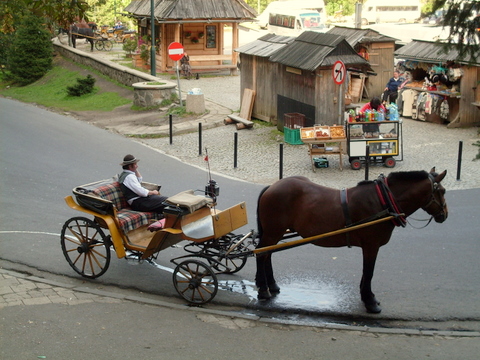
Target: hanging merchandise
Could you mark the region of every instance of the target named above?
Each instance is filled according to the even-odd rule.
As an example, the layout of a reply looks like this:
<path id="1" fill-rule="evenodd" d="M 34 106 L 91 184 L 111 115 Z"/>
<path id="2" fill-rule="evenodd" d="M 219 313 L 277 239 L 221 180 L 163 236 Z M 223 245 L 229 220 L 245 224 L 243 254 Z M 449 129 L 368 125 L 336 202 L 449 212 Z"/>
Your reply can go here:
<path id="1" fill-rule="evenodd" d="M 449 113 L 449 107 L 447 98 L 444 98 L 444 99 L 440 106 L 440 115 L 441 119 L 446 120 L 448 119 Z"/>

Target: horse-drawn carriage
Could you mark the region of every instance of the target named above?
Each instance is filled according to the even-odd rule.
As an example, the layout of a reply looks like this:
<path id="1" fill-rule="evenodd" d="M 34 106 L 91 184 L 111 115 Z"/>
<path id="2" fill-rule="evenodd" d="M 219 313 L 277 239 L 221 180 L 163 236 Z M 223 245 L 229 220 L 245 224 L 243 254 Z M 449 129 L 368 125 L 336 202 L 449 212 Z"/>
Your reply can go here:
<path id="1" fill-rule="evenodd" d="M 238 271 L 246 264 L 247 248 L 253 245 L 255 237 L 253 231 L 245 235 L 235 235 L 231 232 L 247 223 L 246 203 L 242 202 L 222 212 L 215 208 L 218 189 L 213 181 L 208 184 L 203 195 L 197 195 L 191 190 L 180 193 L 167 199 L 163 217 L 155 213 L 132 211 L 126 202 L 118 182 L 113 180 L 104 180 L 74 188 L 73 192 L 76 200 L 70 195 L 65 198 L 66 203 L 71 208 L 93 216 L 93 220 L 85 217 L 73 217 L 64 224 L 61 234 L 61 244 L 63 252 L 70 266 L 79 274 L 88 278 L 96 278 L 104 274 L 109 266 L 112 246 L 118 258 L 128 258 L 140 260 L 149 260 L 156 259 L 159 252 L 184 240 L 189 242 L 185 247 L 187 254 L 171 260 L 176 266 L 173 275 L 174 286 L 179 294 L 190 303 L 201 304 L 208 302 L 214 298 L 218 289 L 217 274 L 230 274 Z M 149 189 L 159 189 L 157 185 L 143 182 L 143 186 Z"/>
<path id="2" fill-rule="evenodd" d="M 247 224 L 246 204 L 242 202 L 226 210 L 220 211 L 215 208 L 219 189 L 211 179 L 202 195 L 195 195 L 193 191 L 184 192 L 167 199 L 162 219 L 158 221 L 157 214 L 133 212 L 126 203 L 118 182 L 110 180 L 85 185 L 72 189 L 77 201 L 71 196 L 64 198 L 70 208 L 92 215 L 94 220 L 84 217 L 73 217 L 64 224 L 61 234 L 61 246 L 68 263 L 76 272 L 85 277 L 94 278 L 103 275 L 109 266 L 111 246 L 119 258 L 131 257 L 140 260 L 154 260 L 160 251 L 185 240 L 189 242 L 184 248 L 188 254 L 170 260 L 176 265 L 173 275 L 174 286 L 179 294 L 190 303 L 203 304 L 213 300 L 218 290 L 217 274 L 234 273 L 242 269 L 249 256 L 256 256 L 257 264 L 256 282 L 259 300 L 267 300 L 280 290 L 273 276 L 271 253 L 309 243 L 325 247 L 357 246 L 363 249 L 363 274 L 360 286 L 361 298 L 368 312 L 377 313 L 381 311 L 377 300 L 371 290 L 371 282 L 379 248 L 388 242 L 395 226 L 405 226 L 407 217 L 421 208 L 437 222 L 444 222 L 449 214 L 444 198 L 445 190 L 440 183 L 446 175 L 446 170 L 439 175 L 433 168 L 429 173 L 425 171 L 397 172 L 373 181 L 363 181 L 353 188 L 338 190 L 325 187 L 298 176 L 283 179 L 264 189 L 259 195 L 257 208 L 258 236 L 253 230 L 246 234 L 234 235 L 233 231 Z M 144 184 L 148 189 L 159 189 L 155 184 Z M 303 238 L 277 244 L 281 240 L 287 240 L 296 237 Z"/>

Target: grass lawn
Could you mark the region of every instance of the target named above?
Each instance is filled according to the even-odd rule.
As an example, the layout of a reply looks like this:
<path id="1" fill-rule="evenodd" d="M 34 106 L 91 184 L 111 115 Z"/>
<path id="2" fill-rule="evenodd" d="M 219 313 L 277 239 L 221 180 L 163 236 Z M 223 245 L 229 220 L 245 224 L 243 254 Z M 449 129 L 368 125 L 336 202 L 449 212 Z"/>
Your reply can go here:
<path id="1" fill-rule="evenodd" d="M 4 96 L 13 98 L 28 103 L 36 103 L 48 107 L 52 107 L 66 111 L 111 111 L 117 107 L 127 104 L 132 103 L 132 99 L 128 99 L 120 96 L 114 92 L 101 92 L 96 86 L 93 93 L 77 97 L 67 96 L 67 86 L 71 86 L 77 84 L 77 78 L 85 78 L 77 72 L 71 71 L 55 65 L 44 77 L 29 85 L 22 87 L 6 87 L 5 83 L 0 83 L 0 94 Z"/>

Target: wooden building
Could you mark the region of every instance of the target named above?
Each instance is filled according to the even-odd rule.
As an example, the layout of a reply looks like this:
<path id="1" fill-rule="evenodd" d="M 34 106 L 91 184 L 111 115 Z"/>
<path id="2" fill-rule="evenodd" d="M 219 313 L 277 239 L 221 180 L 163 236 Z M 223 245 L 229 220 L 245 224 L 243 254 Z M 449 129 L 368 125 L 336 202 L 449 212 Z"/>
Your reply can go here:
<path id="1" fill-rule="evenodd" d="M 233 51 L 229 54 L 224 54 L 226 31 L 232 31 L 230 49 L 235 49 L 239 44 L 239 32 L 238 23 L 252 21 L 257 15 L 255 10 L 247 5 L 244 0 L 133 0 L 125 9 L 128 15 L 138 20 L 138 32 L 141 37 L 146 35 L 151 38 L 151 5 L 154 1 L 155 32 L 154 36 L 157 44 L 156 69 L 162 72 L 174 71 L 175 62 L 168 57 L 168 46 L 173 42 L 178 42 L 182 44 L 185 51 L 190 57 L 190 62 L 193 71 L 230 69 L 235 72 L 237 65 L 237 54 Z"/>
<path id="2" fill-rule="evenodd" d="M 286 45 L 294 41 L 295 37 L 285 36 L 280 36 L 273 34 L 266 34 L 266 35 L 235 50 L 236 52 L 240 53 L 241 69 L 241 94 L 243 94 L 245 89 L 251 89 L 255 91 L 255 99 L 252 111 L 252 117 L 269 122 L 276 123 L 277 105 L 277 92 L 276 87 L 279 83 L 276 81 L 277 73 L 277 65 L 269 61 L 269 57 L 274 53 Z"/>
<path id="3" fill-rule="evenodd" d="M 440 123 L 449 123 L 447 127 L 467 127 L 480 125 L 480 59 L 476 57 L 460 58 L 458 51 L 453 49 L 447 52 L 443 52 L 443 44 L 436 42 L 414 40 L 395 51 L 395 57 L 401 60 L 400 65 L 411 74 L 411 81 L 406 85 L 402 95 L 406 99 L 405 94 L 407 90 L 412 93 L 413 101 L 407 108 L 406 101 L 403 102 L 403 117 L 409 111 L 409 115 L 418 120 Z"/>
<path id="4" fill-rule="evenodd" d="M 352 78 L 351 85 L 357 88 L 362 88 L 362 86 L 354 86 L 355 83 L 359 83 L 364 86 L 363 94 L 358 94 L 358 100 L 365 98 L 370 99 L 375 96 L 381 96 L 388 81 L 393 76 L 394 66 L 394 55 L 396 39 L 381 34 L 375 30 L 343 27 L 335 26 L 326 33 L 344 36 L 349 44 L 355 49 L 355 51 L 369 61 L 374 73 L 365 75 L 351 73 Z"/>
<path id="5" fill-rule="evenodd" d="M 277 124 L 277 128 L 283 130 L 285 113 L 300 113 L 306 116 L 306 126 L 317 124 L 332 125 L 342 123 L 344 118 L 345 104 L 345 90 L 349 84 L 336 85 L 333 78 L 333 67 L 336 61 L 342 61 L 345 65 L 347 70 L 354 70 L 360 72 L 372 71 L 368 62 L 362 57 L 357 54 L 343 36 L 307 31 L 295 38 L 269 34 L 249 44 L 245 45 L 235 50 L 240 54 L 241 68 L 241 93 L 246 89 L 253 89 L 256 94 L 253 116 L 257 118 Z"/>

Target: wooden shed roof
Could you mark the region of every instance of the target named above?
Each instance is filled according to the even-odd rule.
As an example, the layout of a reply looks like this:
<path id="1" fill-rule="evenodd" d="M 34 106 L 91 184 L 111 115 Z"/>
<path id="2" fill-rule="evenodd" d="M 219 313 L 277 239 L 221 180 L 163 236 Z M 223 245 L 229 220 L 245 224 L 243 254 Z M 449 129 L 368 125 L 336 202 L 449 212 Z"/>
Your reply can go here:
<path id="1" fill-rule="evenodd" d="M 261 37 L 256 40 L 242 46 L 234 50 L 243 54 L 252 55 L 260 57 L 269 57 L 274 53 L 288 44 L 295 40 L 295 37 L 277 35 L 270 33 Z"/>
<path id="2" fill-rule="evenodd" d="M 298 36 L 294 41 L 281 48 L 270 57 L 270 61 L 280 63 L 284 65 L 309 71 L 313 71 L 320 67 L 326 67 L 333 66 L 336 61 L 340 60 L 347 66 L 356 66 L 372 72 L 369 62 L 356 53 L 352 46 L 347 42 L 343 36 L 309 31 L 305 31 Z"/>
<path id="3" fill-rule="evenodd" d="M 154 15 L 157 21 L 180 22 L 188 22 L 188 20 L 201 19 L 211 20 L 214 19 L 227 19 L 234 22 L 247 21 L 253 20 L 257 15 L 256 11 L 245 3 L 243 0 L 154 0 Z M 132 0 L 130 4 L 124 10 L 135 17 L 151 17 L 151 0 Z"/>
<path id="4" fill-rule="evenodd" d="M 452 61 L 461 64 L 472 64 L 476 66 L 480 66 L 479 58 L 477 57 L 468 56 L 465 58 L 460 58 L 457 50 L 452 49 L 446 53 L 443 51 L 444 44 L 437 42 L 418 40 L 414 40 L 395 51 L 393 55 L 397 58 L 418 61 L 436 63 L 442 63 Z"/>
<path id="5" fill-rule="evenodd" d="M 394 42 L 398 40 L 394 38 L 381 34 L 377 31 L 370 29 L 363 29 L 336 26 L 332 28 L 326 33 L 337 35 L 345 37 L 348 43 L 353 47 L 360 43 L 386 42 Z"/>

